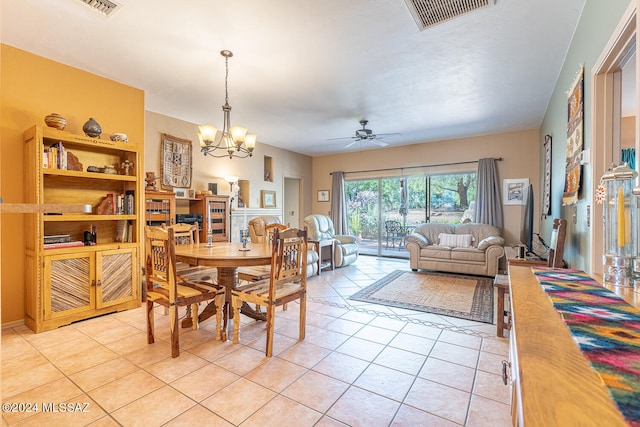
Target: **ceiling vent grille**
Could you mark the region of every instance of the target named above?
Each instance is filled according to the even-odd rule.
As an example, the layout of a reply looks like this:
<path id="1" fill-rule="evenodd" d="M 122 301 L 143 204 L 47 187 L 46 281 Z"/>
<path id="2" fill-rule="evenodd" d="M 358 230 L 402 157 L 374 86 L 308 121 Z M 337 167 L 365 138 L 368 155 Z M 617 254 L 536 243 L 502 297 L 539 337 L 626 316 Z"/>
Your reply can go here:
<path id="1" fill-rule="evenodd" d="M 108 0 L 76 0 L 88 6 L 97 12 L 105 16 L 110 16 L 114 12 L 122 6 L 112 1 Z"/>
<path id="2" fill-rule="evenodd" d="M 460 15 L 471 12 L 477 9 L 488 6 L 493 2 L 495 5 L 495 0 L 405 0 L 406 3 L 416 23 L 421 31 L 429 27 L 446 21 L 454 18 Z"/>

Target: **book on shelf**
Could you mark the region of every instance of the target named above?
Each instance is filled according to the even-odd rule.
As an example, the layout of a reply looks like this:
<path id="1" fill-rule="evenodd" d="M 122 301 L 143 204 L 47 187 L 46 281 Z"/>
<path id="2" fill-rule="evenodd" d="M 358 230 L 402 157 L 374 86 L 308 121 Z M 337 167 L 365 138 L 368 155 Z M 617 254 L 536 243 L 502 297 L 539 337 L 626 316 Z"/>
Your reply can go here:
<path id="1" fill-rule="evenodd" d="M 126 220 L 119 220 L 117 223 L 116 230 L 115 241 L 118 242 L 128 242 L 128 225 Z"/>
<path id="2" fill-rule="evenodd" d="M 63 248 L 84 246 L 84 243 L 81 241 L 70 241 L 68 242 L 52 243 L 48 244 L 44 244 L 44 248 L 45 250 L 50 249 Z"/>
<path id="3" fill-rule="evenodd" d="M 59 235 L 45 235 L 44 238 L 44 244 L 62 243 L 71 242 L 71 236 L 68 234 L 63 234 Z"/>

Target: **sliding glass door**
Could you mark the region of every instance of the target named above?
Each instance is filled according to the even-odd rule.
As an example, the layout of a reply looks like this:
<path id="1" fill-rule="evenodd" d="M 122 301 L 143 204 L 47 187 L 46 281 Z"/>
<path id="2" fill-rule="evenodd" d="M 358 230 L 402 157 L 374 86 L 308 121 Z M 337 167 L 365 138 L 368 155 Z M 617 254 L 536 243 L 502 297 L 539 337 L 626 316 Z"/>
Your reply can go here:
<path id="1" fill-rule="evenodd" d="M 403 258 L 408 258 L 408 253 L 405 248 L 406 236 L 418 225 L 426 222 L 459 223 L 473 220 L 473 204 L 476 188 L 476 172 L 467 173 L 419 175 L 350 180 L 345 180 L 345 188 L 348 220 L 351 233 L 357 237 L 361 254 Z"/>

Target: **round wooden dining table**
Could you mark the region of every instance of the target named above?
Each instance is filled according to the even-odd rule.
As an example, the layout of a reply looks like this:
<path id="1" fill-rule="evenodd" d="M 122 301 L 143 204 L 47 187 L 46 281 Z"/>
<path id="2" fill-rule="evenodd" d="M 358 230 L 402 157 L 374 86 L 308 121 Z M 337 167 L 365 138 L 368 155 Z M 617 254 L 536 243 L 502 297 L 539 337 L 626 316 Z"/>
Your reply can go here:
<path id="1" fill-rule="evenodd" d="M 212 247 L 207 247 L 206 242 L 194 245 L 175 245 L 176 261 L 187 263 L 193 266 L 203 266 L 216 267 L 218 273 L 217 282 L 228 290 L 236 288 L 238 284 L 238 267 L 269 265 L 271 261 L 272 250 L 270 245 L 262 243 L 248 243 L 245 250 L 240 242 L 214 242 Z M 231 315 L 231 292 L 226 292 L 223 319 L 223 340 L 226 340 L 228 321 Z M 198 316 L 199 321 L 204 321 L 215 314 L 215 305 L 210 302 Z M 242 309 L 242 313 L 258 320 L 266 320 L 265 315 L 254 310 L 246 304 Z M 183 320 L 183 327 L 191 326 L 190 318 Z"/>

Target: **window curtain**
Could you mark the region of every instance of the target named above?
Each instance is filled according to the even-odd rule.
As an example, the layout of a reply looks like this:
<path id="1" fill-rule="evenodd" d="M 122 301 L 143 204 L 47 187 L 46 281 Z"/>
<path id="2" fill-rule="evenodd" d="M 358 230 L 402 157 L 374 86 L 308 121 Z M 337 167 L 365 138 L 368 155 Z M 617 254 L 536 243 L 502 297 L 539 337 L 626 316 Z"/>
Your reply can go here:
<path id="1" fill-rule="evenodd" d="M 336 235 L 348 234 L 348 227 L 345 196 L 344 181 L 344 172 L 338 171 L 336 172 L 332 172 L 332 184 L 331 207 L 331 211 L 330 216 L 333 223 Z"/>
<path id="2" fill-rule="evenodd" d="M 635 148 L 625 148 L 623 149 L 622 150 L 622 154 L 621 158 L 622 162 L 626 162 L 629 168 L 636 170 Z"/>
<path id="3" fill-rule="evenodd" d="M 478 161 L 477 184 L 477 189 L 475 209 L 474 222 L 488 224 L 498 227 L 499 229 L 503 229 L 503 221 L 502 206 L 500 194 L 500 188 L 494 158 L 483 158 Z"/>

